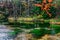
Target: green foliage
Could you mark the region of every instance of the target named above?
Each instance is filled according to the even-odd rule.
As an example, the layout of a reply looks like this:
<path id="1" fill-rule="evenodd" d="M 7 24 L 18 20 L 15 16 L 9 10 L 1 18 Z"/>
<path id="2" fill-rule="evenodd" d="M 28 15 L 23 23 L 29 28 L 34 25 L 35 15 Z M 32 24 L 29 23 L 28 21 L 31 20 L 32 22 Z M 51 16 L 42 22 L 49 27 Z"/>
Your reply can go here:
<path id="1" fill-rule="evenodd" d="M 38 24 L 40 28 L 46 28 L 47 26 L 47 29 L 50 25 L 49 21 L 48 20 L 46 21 L 42 20 L 44 21 L 40 21 L 35 24 Z"/>
<path id="2" fill-rule="evenodd" d="M 14 28 L 16 29 L 12 29 L 14 30 L 14 34 L 18 34 L 18 33 L 22 32 L 22 30 L 17 28 Z"/>
<path id="3" fill-rule="evenodd" d="M 43 19 L 50 19 L 49 15 L 47 13 L 46 15 L 46 11 L 42 16 L 43 16 Z"/>
<path id="4" fill-rule="evenodd" d="M 55 29 L 59 29 L 60 27 L 60 25 L 52 24 L 51 23 L 50 27 Z"/>
<path id="5" fill-rule="evenodd" d="M 35 28 L 35 26 L 36 25 L 32 24 L 21 23 L 20 26 L 22 28 L 28 29 Z"/>
<path id="6" fill-rule="evenodd" d="M 32 9 L 32 13 L 36 14 L 36 15 L 41 13 L 41 8 L 40 7 L 36 7 L 36 6 Z"/>
<path id="7" fill-rule="evenodd" d="M 9 32 L 10 35 L 16 35 L 21 32 L 23 31 L 17 28 L 16 28 L 12 30 L 14 31 L 13 32 Z"/>
<path id="8" fill-rule="evenodd" d="M 42 3 L 43 0 L 34 0 L 38 3 L 38 2 L 41 3 Z"/>
<path id="9" fill-rule="evenodd" d="M 57 9 L 53 6 L 49 8 L 51 9 L 49 11 L 52 15 L 51 19 L 52 17 L 53 19 L 56 15 L 56 13 Z"/>
<path id="10" fill-rule="evenodd" d="M 50 26 L 52 29 L 53 27 L 56 33 L 60 33 L 60 25 L 52 25 Z"/>
<path id="11" fill-rule="evenodd" d="M 45 34 L 49 34 L 49 35 L 53 34 L 52 31 L 53 30 L 50 30 L 42 28 L 43 29 L 34 29 L 31 31 L 29 32 L 32 33 L 33 37 L 38 38 L 39 38 L 45 35 Z M 54 29 L 54 31 L 55 31 L 55 30 Z M 56 29 L 56 31 L 57 31 L 57 30 Z M 60 31 L 60 30 L 59 29 L 59 31 Z"/>
<path id="12" fill-rule="evenodd" d="M 0 22 L 8 22 L 7 18 L 2 12 L 0 15 Z"/>
<path id="13" fill-rule="evenodd" d="M 46 11 L 41 11 L 41 15 L 44 17 L 41 18 L 46 19 L 50 19 L 55 17 L 56 16 L 56 9 L 52 8 L 48 11 L 50 12 L 52 16 L 50 18 Z M 55 13 L 53 13 L 54 11 Z"/>
<path id="14" fill-rule="evenodd" d="M 5 18 L 6 17 L 2 14 L 0 14 L 0 20 Z"/>
<path id="15" fill-rule="evenodd" d="M 35 29 L 30 32 L 31 34 L 32 32 L 33 37 L 39 38 L 40 37 L 41 37 L 46 34 L 46 30 L 44 29 Z"/>
<path id="16" fill-rule="evenodd" d="M 60 29 L 55 29 L 55 33 L 60 33 Z"/>
<path id="17" fill-rule="evenodd" d="M 20 27 L 20 23 L 19 23 L 15 21 L 16 22 L 10 23 L 9 21 L 9 25 L 11 25 L 13 27 Z"/>
<path id="18" fill-rule="evenodd" d="M 52 15 L 50 18 L 46 11 L 41 10 L 41 8 L 36 6 L 35 6 L 32 11 L 33 12 L 35 13 L 33 14 L 38 14 L 44 16 L 41 18 L 46 19 L 50 19 L 55 17 L 56 15 L 56 13 L 57 9 L 53 6 L 50 7 L 50 10 L 47 11 Z"/>
<path id="19" fill-rule="evenodd" d="M 0 7 L 0 11 L 5 12 L 5 7 Z"/>

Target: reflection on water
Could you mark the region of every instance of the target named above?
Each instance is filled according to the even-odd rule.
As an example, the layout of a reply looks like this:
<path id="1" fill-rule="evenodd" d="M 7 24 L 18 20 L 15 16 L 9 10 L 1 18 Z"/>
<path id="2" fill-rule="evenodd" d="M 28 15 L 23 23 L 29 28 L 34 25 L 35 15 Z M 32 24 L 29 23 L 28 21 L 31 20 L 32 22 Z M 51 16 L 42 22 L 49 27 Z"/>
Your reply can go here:
<path id="1" fill-rule="evenodd" d="M 14 36 L 13 38 L 12 34 L 9 33 L 14 32 L 14 31 L 6 28 L 8 27 L 4 25 L 0 25 L 0 40 L 13 40 Z"/>
<path id="2" fill-rule="evenodd" d="M 52 27 L 51 34 L 54 35 L 55 35 L 55 31 Z"/>

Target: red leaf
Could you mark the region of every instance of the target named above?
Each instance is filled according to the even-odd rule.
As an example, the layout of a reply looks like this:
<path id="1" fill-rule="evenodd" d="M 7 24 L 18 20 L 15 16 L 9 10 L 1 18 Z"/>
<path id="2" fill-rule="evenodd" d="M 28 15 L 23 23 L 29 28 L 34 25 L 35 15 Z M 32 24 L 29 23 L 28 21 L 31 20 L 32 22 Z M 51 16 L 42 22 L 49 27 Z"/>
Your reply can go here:
<path id="1" fill-rule="evenodd" d="M 43 3 L 46 3 L 46 0 L 43 0 Z"/>
<path id="2" fill-rule="evenodd" d="M 50 3 L 54 0 L 48 0 L 49 4 Z"/>
<path id="3" fill-rule="evenodd" d="M 40 4 L 35 4 L 35 6 L 39 7 L 43 6 Z"/>

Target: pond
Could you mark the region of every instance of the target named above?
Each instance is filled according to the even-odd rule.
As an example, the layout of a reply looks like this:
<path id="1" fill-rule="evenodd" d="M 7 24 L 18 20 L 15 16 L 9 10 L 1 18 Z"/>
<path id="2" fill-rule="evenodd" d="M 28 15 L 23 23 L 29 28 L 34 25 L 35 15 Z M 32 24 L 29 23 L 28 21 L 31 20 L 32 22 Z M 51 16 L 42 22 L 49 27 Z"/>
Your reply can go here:
<path id="1" fill-rule="evenodd" d="M 4 25 L 0 25 L 0 40 L 13 40 L 15 37 L 16 36 L 12 34 L 14 31 L 6 28 L 8 27 Z"/>

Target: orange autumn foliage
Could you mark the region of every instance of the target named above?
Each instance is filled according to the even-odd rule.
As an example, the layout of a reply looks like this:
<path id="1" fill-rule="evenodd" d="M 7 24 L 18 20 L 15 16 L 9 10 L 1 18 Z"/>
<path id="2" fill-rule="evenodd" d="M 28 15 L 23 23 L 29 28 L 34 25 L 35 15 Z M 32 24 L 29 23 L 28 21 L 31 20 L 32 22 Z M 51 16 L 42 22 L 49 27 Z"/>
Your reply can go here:
<path id="1" fill-rule="evenodd" d="M 41 7 L 43 5 L 39 4 L 33 4 L 36 6 Z"/>
<path id="2" fill-rule="evenodd" d="M 50 18 L 52 16 L 47 10 L 46 11 Z"/>
<path id="3" fill-rule="evenodd" d="M 43 3 L 46 3 L 46 0 L 43 0 Z"/>
<path id="4" fill-rule="evenodd" d="M 48 10 L 49 8 L 48 4 L 46 4 L 44 8 L 44 10 Z"/>
<path id="5" fill-rule="evenodd" d="M 40 7 L 41 7 L 41 9 L 46 11 L 49 16 L 51 17 L 51 15 L 48 11 L 51 6 L 52 6 L 54 5 L 50 3 L 54 1 L 53 0 L 43 0 L 41 4 L 35 4 L 35 6 Z M 46 2 L 48 1 L 48 3 Z"/>
<path id="6" fill-rule="evenodd" d="M 48 0 L 49 3 L 53 2 L 53 0 Z"/>

